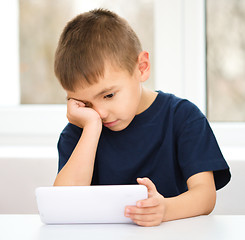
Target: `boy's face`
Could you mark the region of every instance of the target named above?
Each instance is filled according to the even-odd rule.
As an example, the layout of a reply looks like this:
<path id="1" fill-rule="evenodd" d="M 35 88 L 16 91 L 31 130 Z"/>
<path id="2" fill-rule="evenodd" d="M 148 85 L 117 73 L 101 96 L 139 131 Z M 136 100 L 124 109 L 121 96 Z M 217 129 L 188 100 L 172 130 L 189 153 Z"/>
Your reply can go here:
<path id="1" fill-rule="evenodd" d="M 126 71 L 114 69 L 109 63 L 105 68 L 104 78 L 99 79 L 98 83 L 89 86 L 85 88 L 77 88 L 75 92 L 67 91 L 67 99 L 72 98 L 76 100 L 81 101 L 88 107 L 90 107 L 96 111 L 100 116 L 102 120 L 103 125 L 114 131 L 119 131 L 124 129 L 128 126 L 135 116 L 144 110 L 144 99 L 142 95 L 142 88 L 141 84 L 142 78 L 139 69 L 136 67 L 134 72 L 132 76 Z"/>

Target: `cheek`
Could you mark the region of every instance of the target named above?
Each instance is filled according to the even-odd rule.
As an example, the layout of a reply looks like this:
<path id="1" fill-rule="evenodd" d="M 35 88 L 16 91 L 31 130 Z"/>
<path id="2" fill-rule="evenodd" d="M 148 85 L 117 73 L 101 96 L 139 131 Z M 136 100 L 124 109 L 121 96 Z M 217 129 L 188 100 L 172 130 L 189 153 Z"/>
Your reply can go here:
<path id="1" fill-rule="evenodd" d="M 135 115 L 136 112 L 138 108 L 140 100 L 140 88 L 134 84 L 133 86 L 132 84 L 129 88 L 125 88 L 117 97 L 113 103 L 113 107 L 114 111 L 115 112 L 120 115 L 129 115 Z"/>
<path id="2" fill-rule="evenodd" d="M 134 96 L 128 96 L 121 101 L 117 104 L 115 106 L 115 110 L 116 110 L 118 114 L 122 115 L 124 117 L 128 117 L 132 115 L 134 117 L 138 108 L 138 100 L 136 95 Z"/>

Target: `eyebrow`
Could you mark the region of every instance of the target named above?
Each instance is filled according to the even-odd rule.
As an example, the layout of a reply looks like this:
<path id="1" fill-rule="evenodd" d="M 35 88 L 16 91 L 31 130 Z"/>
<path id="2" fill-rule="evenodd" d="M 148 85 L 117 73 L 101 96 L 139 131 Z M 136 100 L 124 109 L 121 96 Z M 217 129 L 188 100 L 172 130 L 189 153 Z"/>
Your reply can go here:
<path id="1" fill-rule="evenodd" d="M 113 87 L 106 88 L 101 91 L 93 97 L 95 99 L 104 94 L 110 91 L 111 91 L 117 87 L 115 86 L 111 86 Z M 66 100 L 73 99 L 77 101 L 80 101 L 84 103 L 86 103 L 88 102 L 84 100 L 80 100 L 75 98 L 71 98 L 67 96 L 66 99 Z"/>

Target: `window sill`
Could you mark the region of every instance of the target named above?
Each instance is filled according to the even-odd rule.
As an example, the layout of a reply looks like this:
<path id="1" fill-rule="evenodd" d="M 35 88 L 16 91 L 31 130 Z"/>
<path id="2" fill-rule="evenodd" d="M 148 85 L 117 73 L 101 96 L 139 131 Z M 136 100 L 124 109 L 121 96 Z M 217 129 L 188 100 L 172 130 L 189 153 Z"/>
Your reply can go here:
<path id="1" fill-rule="evenodd" d="M 55 147 L 47 146 L 0 146 L 0 159 L 31 159 L 45 159 L 49 158 L 56 159 L 58 158 L 58 154 L 56 146 Z M 225 159 L 228 161 L 226 162 L 235 161 L 245 161 L 245 148 L 241 147 L 229 147 L 225 146 L 227 147 L 221 147 L 221 150 Z"/>
<path id="2" fill-rule="evenodd" d="M 0 146 L 0 159 L 47 159 L 51 158 L 53 159 L 57 159 L 58 157 L 58 153 L 56 148 L 55 147 L 45 146 Z"/>

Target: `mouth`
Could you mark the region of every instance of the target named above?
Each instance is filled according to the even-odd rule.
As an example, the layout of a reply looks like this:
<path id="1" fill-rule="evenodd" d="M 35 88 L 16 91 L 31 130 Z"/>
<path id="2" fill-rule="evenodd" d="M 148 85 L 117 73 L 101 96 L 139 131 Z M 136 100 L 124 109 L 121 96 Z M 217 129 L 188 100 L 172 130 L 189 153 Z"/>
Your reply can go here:
<path id="1" fill-rule="evenodd" d="M 118 120 L 114 120 L 116 121 L 108 122 L 104 122 L 103 124 L 104 126 L 110 128 L 108 127 L 112 127 L 115 126 L 118 122 Z"/>

